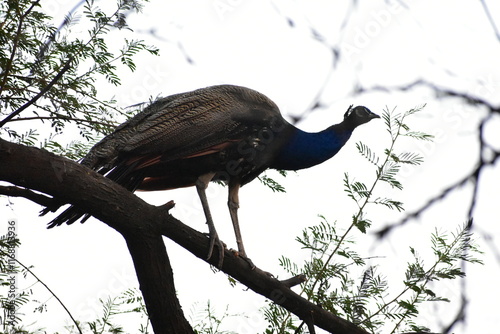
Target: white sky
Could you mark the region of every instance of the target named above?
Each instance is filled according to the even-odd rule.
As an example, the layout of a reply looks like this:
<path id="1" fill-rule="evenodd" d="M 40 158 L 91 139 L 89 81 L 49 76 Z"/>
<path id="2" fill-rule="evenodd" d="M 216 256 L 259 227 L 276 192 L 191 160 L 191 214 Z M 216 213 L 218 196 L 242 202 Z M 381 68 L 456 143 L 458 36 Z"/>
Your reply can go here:
<path id="1" fill-rule="evenodd" d="M 344 33 L 338 34 L 350 2 L 306 1 L 284 2 L 215 0 L 211 1 L 153 2 L 147 5 L 144 14 L 129 19 L 135 32 L 129 35 L 160 47 L 161 57 L 145 56 L 136 61 L 136 73 L 124 72 L 122 87 L 101 86 L 104 99 L 114 94 L 122 107 L 145 101 L 151 96 L 166 95 L 220 83 L 240 84 L 260 91 L 276 101 L 285 115 L 299 115 L 308 107 L 331 70 L 332 52 L 328 46 L 310 37 L 310 23 L 332 45 L 338 46 L 342 54 L 321 101 L 329 106 L 311 114 L 297 126 L 305 130 L 316 131 L 338 122 L 349 104 L 362 104 L 379 113 L 386 106 L 402 111 L 427 102 L 425 110 L 413 119 L 411 127 L 437 135 L 435 142 L 401 148 L 420 151 L 426 160 L 421 169 L 406 172 L 403 178 L 405 190 L 399 195 L 409 213 L 469 171 L 475 164 L 478 152 L 476 133 L 478 120 L 486 114 L 457 100 L 436 100 L 428 89 L 416 89 L 408 93 L 370 93 L 352 96 L 353 83 L 365 86 L 406 84 L 422 77 L 442 86 L 478 95 L 494 103 L 499 103 L 500 77 L 500 46 L 478 1 L 407 1 L 408 9 L 393 1 L 374 1 L 353 9 Z M 307 255 L 294 240 L 303 228 L 319 222 L 318 213 L 346 227 L 355 208 L 343 192 L 342 179 L 345 171 L 367 182 L 373 177 L 370 164 L 356 153 L 355 143 L 362 140 L 381 152 L 387 143 L 383 122 L 374 121 L 358 129 L 343 150 L 329 162 L 286 178 L 276 177 L 287 189 L 287 194 L 274 194 L 256 181 L 244 187 L 240 194 L 241 208 L 239 214 L 247 252 L 258 267 L 284 277 L 278 265 L 281 254 L 299 260 Z M 17 218 L 22 246 L 19 252 L 20 261 L 33 266 L 36 273 L 66 304 L 80 321 L 95 319 L 96 300 L 118 293 L 137 284 L 131 261 L 124 243 L 118 234 L 98 221 L 46 230 L 45 225 L 49 218 L 37 218 L 39 207 L 16 199 L 11 209 L 2 198 L 0 216 Z M 229 319 L 225 328 L 240 333 L 255 333 L 264 329 L 266 324 L 259 310 L 265 300 L 240 286 L 231 289 L 223 273 L 213 274 L 207 265 L 166 239 L 181 302 L 187 315 L 195 302 L 203 306 L 208 299 L 220 315 L 229 303 L 229 313 L 244 313 L 248 318 Z M 382 245 L 374 244 L 370 236 L 356 235 L 366 255 L 381 256 L 380 269 L 396 282 L 400 281 L 409 255 L 408 246 L 421 247 L 423 256 L 434 228 L 453 231 L 465 221 L 471 186 L 454 193 L 419 219 L 393 234 Z M 500 266 L 490 249 L 480 240 L 485 266 L 468 266 L 469 301 L 467 325 L 455 328 L 454 333 L 490 333 L 499 324 L 490 301 L 500 299 L 500 291 L 495 288 Z M 477 228 L 497 238 L 500 234 L 496 206 L 500 193 L 499 168 L 492 168 L 484 173 L 475 214 Z M 205 230 L 204 217 L 194 188 L 175 191 L 139 194 L 150 203 L 162 204 L 172 199 L 177 203 L 173 215 L 199 230 Z M 219 234 L 229 247 L 236 247 L 226 204 L 226 189 L 214 185 L 209 188 L 209 199 Z M 444 287 L 452 303 L 421 310 L 433 331 L 453 317 L 459 304 L 458 284 Z M 37 326 L 56 328 L 69 321 L 54 300 L 49 300 L 49 313 L 33 318 Z M 401 216 L 373 209 L 374 231 Z M 500 144 L 500 123 L 498 117 L 487 126 L 486 138 L 498 148 Z M 69 8 L 56 0 L 45 2 L 50 14 L 60 19 Z M 195 65 L 188 64 L 176 44 L 180 43 Z M 291 29 L 282 15 L 290 16 L 297 26 Z M 50 297 L 37 287 L 39 300 Z M 153 28 L 161 40 L 146 33 Z"/>

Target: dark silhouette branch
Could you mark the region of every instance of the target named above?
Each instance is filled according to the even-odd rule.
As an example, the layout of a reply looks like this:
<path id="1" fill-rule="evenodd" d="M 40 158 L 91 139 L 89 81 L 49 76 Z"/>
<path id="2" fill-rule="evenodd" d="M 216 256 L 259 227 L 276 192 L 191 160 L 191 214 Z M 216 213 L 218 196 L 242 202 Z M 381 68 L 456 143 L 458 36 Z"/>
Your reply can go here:
<path id="1" fill-rule="evenodd" d="M 14 186 L 0 186 L 0 194 L 12 197 L 23 197 L 43 206 L 48 206 L 52 204 L 53 200 L 52 198 L 35 192 L 30 190 L 31 189 L 22 188 Z"/>
<path id="2" fill-rule="evenodd" d="M 71 63 L 73 60 L 73 58 L 69 58 L 61 69 L 51 81 L 45 86 L 36 95 L 23 105 L 16 110 L 0 121 L 0 128 L 2 127 L 12 119 L 33 104 L 40 98 L 46 94 L 62 77 L 71 67 Z"/>
<path id="3" fill-rule="evenodd" d="M 56 120 L 73 121 L 77 123 L 86 123 L 92 125 L 99 125 L 109 127 L 116 127 L 116 124 L 105 122 L 90 120 L 79 118 L 70 117 L 62 115 L 58 115 L 54 116 L 44 116 L 30 117 L 26 117 L 11 119 L 10 122 L 18 121 L 39 120 Z"/>
<path id="4" fill-rule="evenodd" d="M 471 180 L 472 176 L 469 174 L 464 177 L 458 181 L 444 189 L 438 194 L 430 198 L 426 203 L 416 210 L 405 215 L 406 216 L 397 222 L 389 224 L 380 230 L 374 233 L 380 238 L 385 238 L 394 228 L 400 227 L 404 225 L 410 221 L 417 218 L 421 215 L 432 206 L 439 201 L 443 199 L 453 191 L 463 186 Z M 474 171 L 472 174 L 476 173 Z"/>
<path id="5" fill-rule="evenodd" d="M 481 0 L 481 3 L 483 8 L 485 12 L 485 14 L 489 22 L 498 41 L 500 41 L 500 32 L 491 14 L 487 4 L 485 0 Z"/>
<path id="6" fill-rule="evenodd" d="M 298 275 L 297 275 L 285 280 L 282 280 L 281 283 L 290 288 L 294 286 L 298 285 L 307 281 L 306 275 L 300 274 Z"/>
<path id="7" fill-rule="evenodd" d="M 451 97 L 458 98 L 465 100 L 468 104 L 475 105 L 484 106 L 492 112 L 500 112 L 500 106 L 495 106 L 486 100 L 480 97 L 469 94 L 464 92 L 460 92 L 447 88 L 445 88 L 430 82 L 424 79 L 419 79 L 410 83 L 402 85 L 392 86 L 373 86 L 368 88 L 362 87 L 357 87 L 354 93 L 357 94 L 365 93 L 375 91 L 389 92 L 396 91 L 409 91 L 419 86 L 429 87 L 431 90 L 435 92 L 437 98 L 447 97 Z"/>
<path id="8" fill-rule="evenodd" d="M 209 260 L 205 259 L 209 245 L 209 240 L 206 235 L 193 229 L 171 216 L 167 210 L 173 206 L 171 202 L 159 207 L 150 205 L 114 182 L 91 170 L 74 162 L 42 150 L 8 142 L 0 139 L 0 179 L 16 185 L 64 199 L 88 212 L 122 234 L 128 245 L 135 267 L 140 286 L 155 333 L 193 333 L 183 314 L 176 296 L 169 259 L 161 235 L 165 235 L 201 259 L 213 265 L 219 263 L 216 255 Z M 258 268 L 252 270 L 246 261 L 225 249 L 222 271 L 230 275 L 249 288 L 280 305 L 308 323 L 313 321 L 315 325 L 330 332 L 340 334 L 344 333 L 363 334 L 368 333 L 350 322 L 324 310 L 295 293 L 285 284 Z"/>

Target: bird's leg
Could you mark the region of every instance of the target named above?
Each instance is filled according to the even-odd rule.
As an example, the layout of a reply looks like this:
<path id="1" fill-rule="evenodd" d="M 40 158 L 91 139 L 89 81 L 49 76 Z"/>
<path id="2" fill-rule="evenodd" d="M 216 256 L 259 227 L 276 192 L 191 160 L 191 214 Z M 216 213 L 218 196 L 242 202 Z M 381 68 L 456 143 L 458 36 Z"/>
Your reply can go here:
<path id="1" fill-rule="evenodd" d="M 214 246 L 216 243 L 219 251 L 219 259 L 218 268 L 222 267 L 222 264 L 224 256 L 224 249 L 225 247 L 218 237 L 209 208 L 207 196 L 205 191 L 210 181 L 214 177 L 215 173 L 209 173 L 199 177 L 195 183 L 198 194 L 201 201 L 202 205 L 209 229 L 209 234 L 210 242 L 208 255 L 207 260 L 211 258 L 213 251 Z"/>
<path id="2" fill-rule="evenodd" d="M 239 255 L 249 263 L 252 268 L 255 268 L 255 266 L 252 262 L 246 255 L 242 239 L 238 218 L 237 211 L 239 207 L 239 197 L 238 195 L 240 186 L 240 182 L 229 182 L 229 188 L 228 205 L 232 222 L 233 224 L 236 240 L 238 248 Z"/>
<path id="3" fill-rule="evenodd" d="M 232 222 L 234 228 L 239 254 L 246 257 L 246 254 L 243 243 L 240 229 L 238 220 L 237 211 L 239 207 L 239 197 L 238 195 L 240 186 L 239 183 L 229 182 L 229 188 L 228 205 Z"/>

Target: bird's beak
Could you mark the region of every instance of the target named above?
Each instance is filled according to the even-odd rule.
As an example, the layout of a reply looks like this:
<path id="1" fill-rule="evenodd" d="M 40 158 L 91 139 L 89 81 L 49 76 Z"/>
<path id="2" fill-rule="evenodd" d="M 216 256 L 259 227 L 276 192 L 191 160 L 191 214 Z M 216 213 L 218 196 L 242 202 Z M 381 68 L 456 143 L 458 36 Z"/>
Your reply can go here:
<path id="1" fill-rule="evenodd" d="M 372 112 L 371 111 L 369 117 L 370 119 L 381 118 L 380 116 Z"/>

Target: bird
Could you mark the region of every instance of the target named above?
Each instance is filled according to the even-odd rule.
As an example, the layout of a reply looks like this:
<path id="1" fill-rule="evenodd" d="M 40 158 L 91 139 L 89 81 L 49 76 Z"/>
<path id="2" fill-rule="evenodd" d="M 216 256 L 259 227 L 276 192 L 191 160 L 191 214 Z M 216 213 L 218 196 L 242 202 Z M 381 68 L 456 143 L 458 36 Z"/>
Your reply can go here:
<path id="1" fill-rule="evenodd" d="M 249 88 L 227 84 L 212 86 L 157 99 L 92 147 L 80 163 L 114 181 L 132 192 L 166 190 L 194 186 L 200 199 L 208 227 L 209 247 L 207 259 L 211 259 L 215 245 L 218 249 L 220 268 L 223 260 L 225 246 L 219 238 L 210 211 L 206 190 L 211 181 L 222 181 L 228 185 L 228 206 L 234 230 L 239 256 L 248 259 L 243 243 L 237 211 L 239 207 L 239 189 L 268 169 L 287 170 L 300 170 L 320 164 L 336 155 L 349 139 L 355 128 L 379 116 L 363 106 L 349 106 L 341 122 L 316 133 L 305 132 L 285 120 L 276 104 L 265 95 Z M 49 228 L 65 224 L 71 224 L 80 219 L 82 223 L 91 216 L 73 204 L 49 223 Z M 44 208 L 41 214 L 57 210 L 61 205 Z"/>

